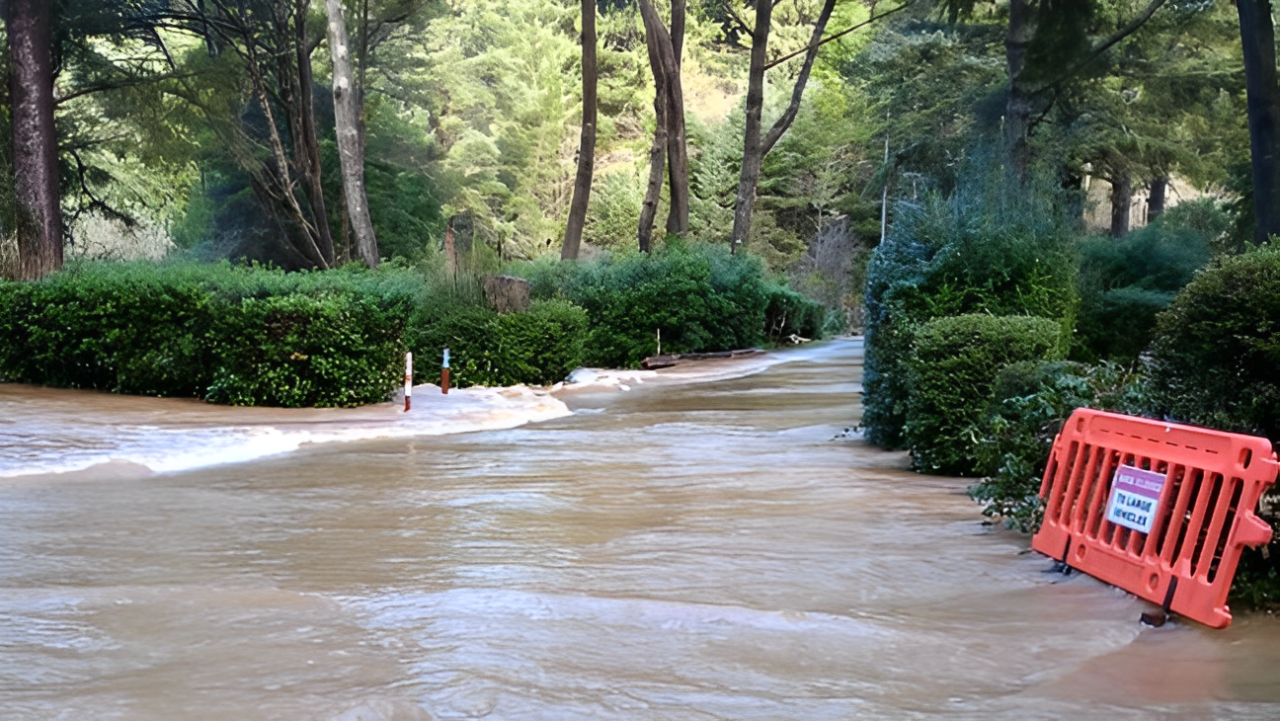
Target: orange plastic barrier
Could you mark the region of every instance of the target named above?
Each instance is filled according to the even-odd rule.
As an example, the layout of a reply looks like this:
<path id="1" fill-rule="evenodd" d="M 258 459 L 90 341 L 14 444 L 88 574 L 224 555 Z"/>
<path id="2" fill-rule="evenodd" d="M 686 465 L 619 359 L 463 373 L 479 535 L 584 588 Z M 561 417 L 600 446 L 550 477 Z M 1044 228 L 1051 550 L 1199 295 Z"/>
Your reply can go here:
<path id="1" fill-rule="evenodd" d="M 1253 513 L 1263 492 L 1275 482 L 1279 465 L 1269 440 L 1081 408 L 1073 413 L 1055 441 L 1039 494 L 1046 504 L 1044 522 L 1031 543 L 1035 550 L 1179 614 L 1215 628 L 1224 628 L 1232 621 L 1226 600 L 1243 548 L 1269 542 L 1271 527 Z"/>

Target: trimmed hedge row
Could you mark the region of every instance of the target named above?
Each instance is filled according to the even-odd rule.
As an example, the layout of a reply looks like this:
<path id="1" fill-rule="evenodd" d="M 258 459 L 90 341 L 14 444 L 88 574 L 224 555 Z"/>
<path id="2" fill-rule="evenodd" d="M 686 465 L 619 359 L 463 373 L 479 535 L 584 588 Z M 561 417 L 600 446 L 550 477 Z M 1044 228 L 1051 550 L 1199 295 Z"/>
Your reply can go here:
<path id="1" fill-rule="evenodd" d="M 528 312 L 499 315 L 485 306 L 457 307 L 450 312 L 432 317 L 426 312 L 415 318 L 407 339 L 408 345 L 419 359 L 439 358 L 443 348 L 449 348 L 451 355 L 451 382 L 460 387 L 477 385 L 500 386 L 523 383 L 548 385 L 562 380 L 582 362 L 588 325 L 587 314 L 583 309 L 563 300 L 540 300 L 534 302 Z"/>
<path id="2" fill-rule="evenodd" d="M 769 341 L 779 342 L 794 333 L 810 339 L 821 337 L 828 313 L 820 304 L 769 280 L 759 259 L 746 255 L 732 255 L 724 245 L 670 241 L 663 243 L 650 254 L 615 254 L 591 263 L 530 263 L 514 270 L 529 280 L 535 298 L 564 298 L 585 309 L 591 322 L 583 362 L 592 366 L 633 367 L 657 351 L 657 335 L 660 330 L 663 352 L 674 353 L 714 351 L 754 347 Z"/>
<path id="3" fill-rule="evenodd" d="M 1060 353 L 1060 326 L 1055 320 L 1024 316 L 1003 317 L 971 314 L 941 318 L 925 323 L 917 330 L 909 366 L 911 390 L 908 403 L 904 433 L 918 471 L 938 474 L 968 476 L 982 473 L 977 455 L 979 428 L 989 404 L 995 379 L 1001 369 L 1012 363 L 1049 359 Z"/>
<path id="4" fill-rule="evenodd" d="M 383 400 L 398 375 L 402 332 L 421 291 L 421 282 L 409 271 L 370 272 L 352 269 L 325 273 L 288 273 L 257 267 L 85 263 L 35 283 L 0 284 L 0 378 L 10 381 L 158 396 L 200 396 L 216 402 L 246 405 L 315 406 L 349 406 Z"/>
<path id="5" fill-rule="evenodd" d="M 186 264 L 169 265 L 83 263 L 36 283 L 0 283 L 0 380 L 147 395 L 201 397 L 217 403 L 295 407 L 351 406 L 384 401 L 402 378 L 403 352 L 410 346 L 424 359 L 453 343 L 461 384 L 551 383 L 561 379 L 580 362 L 586 327 L 585 312 L 565 302 L 537 304 L 530 312 L 498 316 L 485 308 L 427 303 L 428 289 L 421 275 L 400 267 L 374 271 L 356 267 L 320 273 L 288 273 L 268 268 Z M 462 336 L 479 340 L 456 343 Z"/>

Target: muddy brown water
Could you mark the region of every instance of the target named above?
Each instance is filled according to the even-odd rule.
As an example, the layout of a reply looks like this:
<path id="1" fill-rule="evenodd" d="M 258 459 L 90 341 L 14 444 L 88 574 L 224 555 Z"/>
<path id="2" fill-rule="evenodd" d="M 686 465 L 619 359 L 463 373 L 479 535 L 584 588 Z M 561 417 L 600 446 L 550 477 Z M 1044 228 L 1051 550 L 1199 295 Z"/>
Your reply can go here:
<path id="1" fill-rule="evenodd" d="M 773 357 L 743 377 L 696 381 L 676 374 L 559 394 L 574 414 L 505 430 L 322 443 L 247 462 L 159 474 L 128 462 L 73 473 L 0 478 L 0 719 L 592 719 L 1171 718 L 1280 719 L 1280 623 L 1271 617 L 1242 615 L 1224 632 L 1176 621 L 1156 630 L 1138 625 L 1145 604 L 1084 576 L 1052 574 L 1022 536 L 986 526 L 960 480 L 911 474 L 904 454 L 879 451 L 845 430 L 859 420 L 860 342 L 848 339 Z M 161 432 L 174 423 L 234 426 L 261 422 L 270 412 L 203 408 L 182 402 L 0 386 L 7 457 L 29 462 L 103 441 L 114 417 Z M 326 425 L 363 424 L 370 410 L 317 416 Z M 59 416 L 61 425 L 42 430 L 41 418 Z"/>

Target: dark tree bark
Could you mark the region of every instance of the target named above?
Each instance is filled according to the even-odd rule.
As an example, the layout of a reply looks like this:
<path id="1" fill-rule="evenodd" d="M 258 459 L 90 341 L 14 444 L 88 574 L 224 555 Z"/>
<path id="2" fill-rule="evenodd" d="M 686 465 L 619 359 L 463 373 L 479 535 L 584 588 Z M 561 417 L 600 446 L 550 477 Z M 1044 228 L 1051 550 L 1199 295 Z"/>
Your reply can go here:
<path id="1" fill-rule="evenodd" d="M 1149 185 L 1148 204 L 1148 222 L 1153 222 L 1165 211 L 1167 192 L 1169 181 L 1168 176 L 1161 176 L 1151 181 Z"/>
<path id="2" fill-rule="evenodd" d="M 1122 237 L 1130 232 L 1130 216 L 1132 193 L 1131 175 L 1126 171 L 1116 171 L 1111 178 L 1112 187 L 1111 196 L 1111 214 L 1110 233 L 1112 237 Z"/>
<path id="3" fill-rule="evenodd" d="M 350 46 L 340 0 L 326 0 L 329 41 L 333 64 L 336 129 L 343 183 L 358 257 L 373 269 L 379 266 L 379 252 L 369 211 L 364 179 L 364 149 L 361 141 L 360 120 L 362 113 L 359 96 L 354 84 L 350 59 Z"/>
<path id="4" fill-rule="evenodd" d="M 672 0 L 670 36 L 671 53 L 664 64 L 669 77 L 667 82 L 668 94 L 667 122 L 668 126 L 668 162 L 671 203 L 666 228 L 669 234 L 682 234 L 688 232 L 690 207 L 689 194 L 689 174 L 686 127 L 682 79 L 682 54 L 686 22 L 686 0 Z"/>
<path id="5" fill-rule="evenodd" d="M 561 260 L 577 260 L 588 207 L 593 177 L 597 116 L 597 72 L 595 16 L 595 0 L 582 0 L 582 73 L 583 77 L 582 120 L 577 172 L 561 256 Z"/>
<path id="6" fill-rule="evenodd" d="M 668 143 L 668 126 L 667 115 L 669 106 L 666 82 L 667 77 L 661 68 L 661 63 L 656 43 L 647 43 L 649 59 L 655 82 L 655 131 L 650 153 L 650 171 L 638 225 L 638 247 L 643 252 L 648 253 L 652 246 L 652 232 L 663 181 Z M 650 29 L 655 16 L 650 13 L 644 13 L 642 4 L 642 17 L 645 21 L 646 34 L 657 32 Z"/>
<path id="7" fill-rule="evenodd" d="M 1005 41 L 1008 87 L 1003 132 L 1004 140 L 1013 173 L 1020 183 L 1025 181 L 1029 172 L 1030 156 L 1028 137 L 1034 104 L 1033 89 L 1029 87 L 1025 79 L 1026 61 L 1028 51 L 1036 30 L 1032 0 L 1009 0 L 1009 17 Z"/>
<path id="8" fill-rule="evenodd" d="M 311 44 L 306 29 L 307 0 L 298 0 L 296 8 L 296 53 L 297 59 L 299 123 L 300 136 L 296 141 L 296 151 L 299 173 L 304 179 L 316 226 L 318 248 L 327 265 L 335 266 L 335 246 L 329 223 L 322 181 L 322 166 L 315 117 L 314 94 L 314 83 L 311 64 Z"/>
<path id="9" fill-rule="evenodd" d="M 683 96 L 679 60 L 675 50 L 677 44 L 660 19 L 651 0 L 639 0 L 639 7 L 646 33 L 646 44 L 649 51 L 651 68 L 655 79 L 655 90 L 661 89 L 654 101 L 663 103 L 661 132 L 665 135 L 667 161 L 670 165 L 669 212 L 666 226 L 669 233 L 684 233 L 688 230 L 689 206 L 688 166 Z M 682 37 L 684 24 L 684 3 L 679 0 L 673 5 L 673 26 L 679 28 Z"/>
<path id="10" fill-rule="evenodd" d="M 1255 216 L 1255 243 L 1265 243 L 1270 235 L 1280 235 L 1280 170 L 1277 164 L 1280 160 L 1280 88 L 1277 84 L 1277 75 L 1274 30 L 1269 0 L 1237 0 L 1237 8 L 1240 21 L 1247 95 L 1247 111 L 1250 136 L 1253 197 Z"/>
<path id="11" fill-rule="evenodd" d="M 800 73 L 795 82 L 788 107 L 767 133 L 762 134 L 763 94 L 767 55 L 767 43 L 771 28 L 772 2 L 758 3 L 755 26 L 752 33 L 752 47 L 746 103 L 746 124 L 743 155 L 731 241 L 732 249 L 735 253 L 750 235 L 751 220 L 764 158 L 794 121 L 826 27 L 832 13 L 836 0 L 824 0 Z"/>
<path id="12" fill-rule="evenodd" d="M 18 278 L 26 280 L 40 279 L 63 266 L 63 230 L 58 179 L 57 138 L 54 117 L 53 72 L 50 3 L 40 0 L 8 0 L 6 26 L 9 43 L 9 84 L 15 196 L 18 214 L 16 232 L 19 255 Z"/>

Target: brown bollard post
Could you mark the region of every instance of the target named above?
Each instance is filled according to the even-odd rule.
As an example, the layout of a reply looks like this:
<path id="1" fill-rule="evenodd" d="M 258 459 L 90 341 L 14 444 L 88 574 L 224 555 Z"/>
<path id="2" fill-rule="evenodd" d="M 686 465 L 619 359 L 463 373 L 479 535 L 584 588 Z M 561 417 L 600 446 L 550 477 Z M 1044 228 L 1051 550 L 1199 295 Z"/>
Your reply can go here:
<path id="1" fill-rule="evenodd" d="M 441 386 L 442 394 L 448 394 L 450 386 L 450 362 L 449 349 L 445 348 L 443 353 L 442 376 Z"/>

